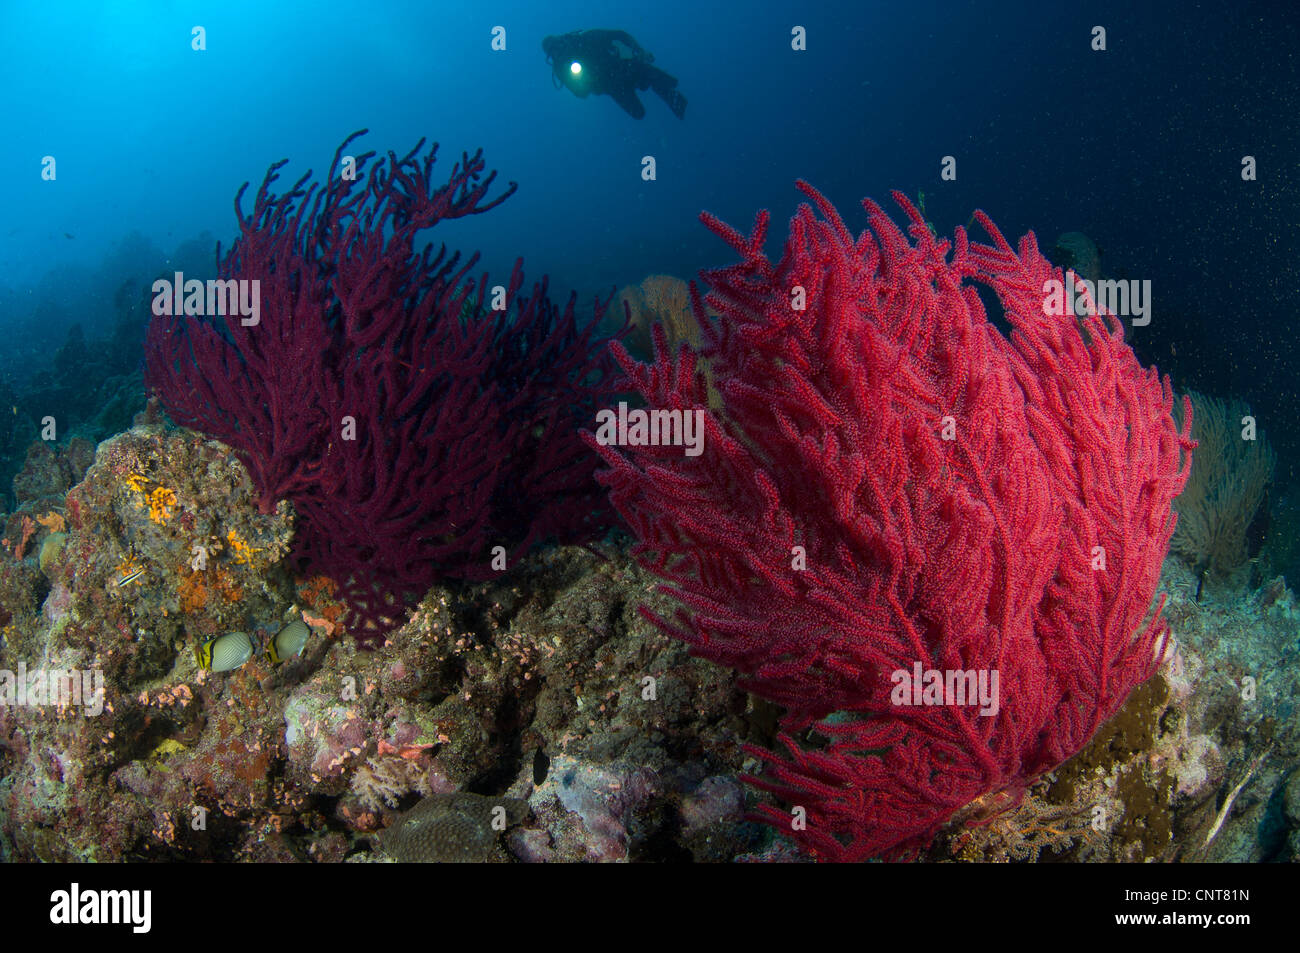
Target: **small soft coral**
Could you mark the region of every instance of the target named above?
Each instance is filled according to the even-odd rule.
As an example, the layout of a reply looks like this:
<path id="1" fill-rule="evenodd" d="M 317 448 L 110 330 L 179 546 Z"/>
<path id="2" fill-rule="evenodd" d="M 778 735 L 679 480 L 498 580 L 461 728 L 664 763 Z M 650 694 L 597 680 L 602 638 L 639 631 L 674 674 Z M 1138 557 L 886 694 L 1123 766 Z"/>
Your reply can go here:
<path id="1" fill-rule="evenodd" d="M 427 797 L 432 791 L 428 778 L 428 769 L 415 760 L 407 759 L 399 755 L 388 754 L 370 758 L 354 772 L 350 787 L 366 810 L 379 811 L 385 805 L 390 808 L 396 808 L 401 797 L 413 791 Z"/>

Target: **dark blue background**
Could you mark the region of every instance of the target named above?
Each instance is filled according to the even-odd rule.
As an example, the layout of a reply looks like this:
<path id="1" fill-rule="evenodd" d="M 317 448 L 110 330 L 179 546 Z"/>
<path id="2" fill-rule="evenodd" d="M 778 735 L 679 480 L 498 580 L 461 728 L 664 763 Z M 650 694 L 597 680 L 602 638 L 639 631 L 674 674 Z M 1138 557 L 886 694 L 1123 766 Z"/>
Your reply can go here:
<path id="1" fill-rule="evenodd" d="M 855 229 L 864 225 L 858 198 L 925 190 L 929 219 L 946 232 L 982 206 L 1011 238 L 1032 227 L 1048 249 L 1063 230 L 1083 230 L 1103 248 L 1106 272 L 1154 282 L 1154 320 L 1133 339 L 1141 355 L 1173 373 L 1176 385 L 1250 398 L 1270 438 L 1289 452 L 1297 407 L 1294 320 L 1299 268 L 1297 21 L 1294 3 L 785 3 L 335 3 L 209 3 L 6 5 L 0 37 L 0 92 L 4 129 L 0 174 L 6 186 L 0 230 L 0 344 L 11 376 L 58 345 L 69 323 L 109 322 L 113 289 L 133 266 L 206 231 L 228 243 L 234 228 L 232 195 L 276 158 L 289 157 L 289 176 L 324 167 L 344 135 L 368 125 L 365 147 L 406 151 L 423 135 L 442 141 L 446 162 L 477 146 L 519 193 L 489 215 L 441 226 L 430 237 L 482 252 L 498 275 L 521 254 L 531 277 L 551 273 L 553 295 L 592 294 L 663 272 L 686 276 L 730 260 L 728 250 L 696 221 L 703 207 L 746 229 L 758 207 L 772 208 L 779 238 L 798 198 L 792 181 L 804 176 L 834 199 Z M 545 34 L 595 26 L 626 28 L 678 79 L 691 104 L 681 123 L 650 95 L 645 120 L 633 121 L 607 99 L 582 100 L 553 87 L 539 43 Z M 58 158 L 58 182 L 40 180 L 40 158 Z M 957 157 L 957 182 L 939 181 L 940 159 Z M 1259 182 L 1241 181 L 1241 158 L 1258 159 Z M 207 52 L 190 50 L 190 27 L 207 28 Z M 642 182 L 640 159 L 656 156 L 659 180 Z M 808 51 L 790 50 L 790 28 L 808 30 Z M 1107 28 L 1107 51 L 1090 51 L 1092 26 Z M 508 50 L 492 52 L 490 30 L 505 26 Z M 1289 482 L 1290 451 L 1278 476 Z"/>

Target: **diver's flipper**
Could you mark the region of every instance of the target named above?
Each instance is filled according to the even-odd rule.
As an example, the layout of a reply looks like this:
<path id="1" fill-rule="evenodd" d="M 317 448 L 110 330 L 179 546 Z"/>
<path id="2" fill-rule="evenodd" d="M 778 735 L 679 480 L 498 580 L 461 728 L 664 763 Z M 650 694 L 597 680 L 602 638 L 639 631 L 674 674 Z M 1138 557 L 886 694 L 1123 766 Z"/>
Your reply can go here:
<path id="1" fill-rule="evenodd" d="M 677 90 L 673 89 L 669 97 L 665 97 L 665 101 L 675 116 L 679 119 L 684 119 L 684 115 L 687 103 L 686 97 Z"/>
<path id="2" fill-rule="evenodd" d="M 677 118 L 683 119 L 687 101 L 683 94 L 677 90 L 677 79 L 669 74 L 657 68 L 650 68 L 650 86 L 654 91 L 668 106 Z"/>

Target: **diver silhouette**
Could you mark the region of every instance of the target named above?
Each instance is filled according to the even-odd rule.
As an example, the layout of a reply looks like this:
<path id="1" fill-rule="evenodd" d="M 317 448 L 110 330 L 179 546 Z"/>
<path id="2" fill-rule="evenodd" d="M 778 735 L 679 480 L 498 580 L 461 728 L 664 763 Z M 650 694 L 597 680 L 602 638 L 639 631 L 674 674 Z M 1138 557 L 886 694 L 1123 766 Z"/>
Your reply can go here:
<path id="1" fill-rule="evenodd" d="M 687 100 L 677 88 L 678 80 L 653 64 L 654 56 L 642 48 L 630 34 L 621 30 L 592 29 L 545 37 L 541 43 L 558 89 L 562 85 L 582 99 L 593 93 L 608 95 L 626 112 L 636 120 L 645 117 L 645 106 L 637 95 L 637 90 L 653 90 L 679 119 L 683 119 Z"/>

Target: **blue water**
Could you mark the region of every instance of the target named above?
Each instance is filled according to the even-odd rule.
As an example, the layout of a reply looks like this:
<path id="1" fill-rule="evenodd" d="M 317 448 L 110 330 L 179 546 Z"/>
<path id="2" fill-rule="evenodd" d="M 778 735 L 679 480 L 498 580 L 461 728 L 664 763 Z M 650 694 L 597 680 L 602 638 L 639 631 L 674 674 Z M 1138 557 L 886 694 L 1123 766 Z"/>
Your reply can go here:
<path id="1" fill-rule="evenodd" d="M 826 192 L 856 229 L 864 223 L 857 199 L 925 191 L 929 219 L 948 232 L 982 206 L 1010 237 L 1033 227 L 1047 249 L 1061 231 L 1083 230 L 1101 246 L 1108 273 L 1153 281 L 1155 314 L 1133 343 L 1181 385 L 1252 401 L 1281 452 L 1279 482 L 1287 481 L 1295 448 L 1284 424 L 1298 415 L 1293 319 L 1300 268 L 1299 99 L 1293 43 L 1299 19 L 1293 3 L 863 3 L 503 2 L 490 5 L 419 2 L 325 3 L 8 3 L 0 14 L 0 91 L 4 105 L 0 176 L 6 185 L 0 229 L 0 333 L 9 344 L 6 374 L 50 355 L 75 321 L 93 338 L 110 320 L 116 287 L 196 237 L 229 243 L 235 229 L 231 199 L 242 182 L 258 183 L 270 161 L 290 158 L 283 185 L 311 167 L 322 175 L 339 141 L 366 126 L 365 148 L 407 152 L 421 136 L 440 141 L 444 163 L 480 146 L 502 182 L 518 181 L 519 193 L 488 215 L 440 225 L 429 237 L 466 250 L 481 249 L 488 269 L 500 275 L 521 255 L 530 278 L 550 273 L 554 297 L 576 288 L 585 299 L 657 272 L 688 276 L 731 260 L 730 251 L 696 221 L 704 208 L 745 229 L 758 208 L 772 208 L 777 239 L 798 199 L 792 182 L 803 176 Z M 646 92 L 647 117 L 634 121 L 607 98 L 580 99 L 554 87 L 540 45 L 543 35 L 594 26 L 626 29 L 675 77 L 690 102 L 683 122 Z M 1107 51 L 1090 51 L 1090 29 L 1098 23 L 1107 29 Z M 1245 154 L 1258 159 L 1259 181 L 1240 179 Z M 808 50 L 791 51 L 790 30 L 807 27 Z M 956 182 L 938 177 L 945 154 L 957 159 Z M 656 158 L 657 180 L 641 180 L 641 159 Z M 190 49 L 195 24 L 206 28 L 206 51 Z M 57 181 L 42 181 L 41 160 L 57 160 Z M 506 51 L 490 48 L 495 26 L 506 29 Z"/>

